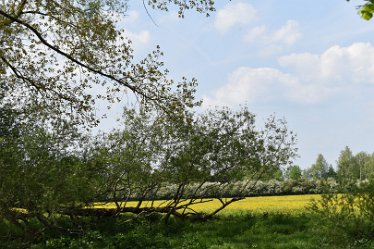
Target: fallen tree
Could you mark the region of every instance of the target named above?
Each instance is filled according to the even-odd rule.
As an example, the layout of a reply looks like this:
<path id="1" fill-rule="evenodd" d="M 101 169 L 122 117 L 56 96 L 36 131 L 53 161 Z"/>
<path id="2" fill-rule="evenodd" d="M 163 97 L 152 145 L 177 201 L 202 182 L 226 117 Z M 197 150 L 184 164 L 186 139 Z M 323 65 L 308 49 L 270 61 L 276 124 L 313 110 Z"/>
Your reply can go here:
<path id="1" fill-rule="evenodd" d="M 197 115 L 192 113 L 185 112 L 170 116 L 165 116 L 133 110 L 126 110 L 124 114 L 124 129 L 114 131 L 106 136 L 92 152 L 92 157 L 97 165 L 102 169 L 103 184 L 101 196 L 108 200 L 114 201 L 117 210 L 107 211 L 116 213 L 131 212 L 135 213 L 146 212 L 154 212 L 165 213 L 165 221 L 171 216 L 183 218 L 190 217 L 209 219 L 232 203 L 245 198 L 247 192 L 254 189 L 258 180 L 267 172 L 288 164 L 295 153 L 294 145 L 295 141 L 294 135 L 288 131 L 284 120 L 277 120 L 273 117 L 269 118 L 261 130 L 255 127 L 255 116 L 245 108 L 235 111 L 224 108 Z M 172 184 L 176 187 L 169 199 L 162 206 L 154 207 L 154 201 L 158 199 L 158 194 L 161 189 L 166 188 Z M 198 211 L 194 208 L 198 204 L 209 202 L 217 199 L 221 205 L 209 213 Z M 227 190 L 234 187 L 237 182 L 244 179 L 251 179 L 239 187 L 232 198 L 226 198 Z M 128 207 L 127 204 L 134 199 L 138 201 L 137 207 Z M 146 200 L 152 207 L 141 205 Z"/>

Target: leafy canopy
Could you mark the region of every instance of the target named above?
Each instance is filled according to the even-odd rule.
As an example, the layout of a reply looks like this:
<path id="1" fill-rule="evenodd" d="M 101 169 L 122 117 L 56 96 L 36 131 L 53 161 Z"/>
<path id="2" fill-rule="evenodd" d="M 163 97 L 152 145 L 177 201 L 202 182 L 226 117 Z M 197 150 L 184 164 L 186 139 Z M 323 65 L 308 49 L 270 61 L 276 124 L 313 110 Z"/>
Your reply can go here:
<path id="1" fill-rule="evenodd" d="M 38 0 L 5 0 L 0 2 L 0 89 L 5 95 L 5 101 L 16 103 L 19 107 L 34 106 L 38 115 L 42 114 L 58 123 L 62 119 L 68 119 L 79 124 L 96 124 L 99 118 L 95 116 L 95 103 L 99 98 L 110 102 L 119 101 L 124 92 L 132 92 L 147 108 L 154 107 L 171 112 L 198 104 L 194 99 L 196 80 L 189 81 L 184 78 L 179 84 L 168 78 L 168 71 L 164 68 L 161 59 L 162 53 L 158 47 L 139 62 L 133 62 L 133 50 L 131 42 L 122 29 L 116 26 L 115 14 L 125 15 L 127 8 L 128 1 L 114 0 L 66 0 L 62 1 Z M 166 11 L 170 5 L 177 5 L 182 18 L 186 10 L 191 9 L 204 13 L 214 10 L 212 1 L 153 0 L 147 2 L 150 7 Z"/>

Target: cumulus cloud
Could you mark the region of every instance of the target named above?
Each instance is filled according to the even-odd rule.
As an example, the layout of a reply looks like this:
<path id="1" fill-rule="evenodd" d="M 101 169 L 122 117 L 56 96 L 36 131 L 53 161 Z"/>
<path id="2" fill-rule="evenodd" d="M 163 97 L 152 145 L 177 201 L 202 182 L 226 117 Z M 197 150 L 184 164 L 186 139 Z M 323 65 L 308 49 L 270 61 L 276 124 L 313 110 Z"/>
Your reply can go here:
<path id="1" fill-rule="evenodd" d="M 294 20 L 288 20 L 287 23 L 282 26 L 278 29 L 274 31 L 269 31 L 265 26 L 261 26 L 255 27 L 249 30 L 243 37 L 243 41 L 247 43 L 258 43 L 260 44 L 265 48 L 260 52 L 264 55 L 274 54 L 275 52 L 279 52 L 286 48 L 291 46 L 297 42 L 301 37 L 301 33 L 299 29 L 299 23 Z"/>
<path id="2" fill-rule="evenodd" d="M 135 23 L 139 18 L 139 12 L 132 10 L 133 11 L 128 11 L 124 17 L 123 18 L 123 22 L 128 23 Z"/>
<path id="3" fill-rule="evenodd" d="M 125 30 L 124 33 L 126 36 L 127 37 L 131 40 L 134 47 L 136 49 L 143 46 L 147 45 L 150 41 L 151 37 L 150 33 L 148 30 L 144 30 L 139 32 L 132 32 L 128 30 Z"/>
<path id="4" fill-rule="evenodd" d="M 259 68 L 241 67 L 232 72 L 225 85 L 219 88 L 209 96 L 204 97 L 204 106 L 227 105 L 231 106 L 246 102 L 281 100 L 286 101 L 293 101 L 305 103 L 318 103 L 338 94 L 349 94 L 352 88 L 362 87 L 366 84 L 374 84 L 374 47 L 369 43 L 355 43 L 347 47 L 334 46 L 319 54 L 302 53 L 300 54 L 293 54 L 279 58 L 279 62 L 280 68 Z"/>
<path id="5" fill-rule="evenodd" d="M 347 47 L 335 46 L 331 47 L 321 54 L 312 54 L 308 53 L 298 54 L 293 54 L 279 58 L 279 63 L 282 67 L 289 68 L 299 75 L 303 75 L 305 79 L 322 82 L 331 85 L 339 85 L 355 83 L 374 83 L 374 47 L 369 43 L 355 43 Z"/>
<path id="6" fill-rule="evenodd" d="M 286 24 L 273 33 L 270 37 L 270 42 L 273 43 L 278 43 L 288 45 L 292 45 L 301 37 L 301 33 L 299 31 L 299 25 L 297 21 L 292 20 L 288 20 Z"/>
<path id="7" fill-rule="evenodd" d="M 148 30 L 144 30 L 137 33 L 132 32 L 128 31 L 126 31 L 126 33 L 131 40 L 135 43 L 146 44 L 150 41 L 150 32 Z"/>
<path id="8" fill-rule="evenodd" d="M 204 97 L 204 105 L 209 106 L 229 105 L 229 106 L 247 102 L 253 102 L 265 94 L 268 88 L 275 87 L 280 84 L 291 84 L 295 80 L 290 76 L 276 69 L 270 68 L 260 68 L 240 67 L 233 72 L 229 77 L 227 83 L 223 86 L 215 91 L 212 97 Z"/>
<path id="9" fill-rule="evenodd" d="M 256 10 L 252 5 L 245 3 L 240 2 L 235 4 L 231 3 L 227 5 L 222 9 L 218 11 L 214 21 L 214 27 L 219 31 L 223 33 L 227 31 L 234 26 L 239 25 L 241 26 L 249 24 L 256 16 Z"/>
<path id="10" fill-rule="evenodd" d="M 288 74 L 274 68 L 260 68 L 240 67 L 230 74 L 226 84 L 215 91 L 212 96 L 204 96 L 204 102 L 203 107 L 216 106 L 234 106 L 243 103 L 252 103 L 258 101 L 271 101 L 281 99 L 289 99 L 294 101 L 310 103 L 319 102 L 330 94 L 329 90 L 323 86 L 305 85 L 302 84 L 297 76 Z"/>
<path id="11" fill-rule="evenodd" d="M 139 12 L 132 10 L 125 13 L 114 12 L 114 11 L 107 12 L 108 15 L 111 20 L 116 23 L 117 26 L 121 28 L 129 24 L 132 24 L 138 21 L 139 17 Z"/>
<path id="12" fill-rule="evenodd" d="M 265 34 L 266 36 L 266 27 L 264 26 L 259 26 L 257 27 L 256 27 L 247 32 L 244 37 L 244 41 L 250 43 L 255 42 L 257 40 L 262 39 L 262 36 L 263 38 Z"/>

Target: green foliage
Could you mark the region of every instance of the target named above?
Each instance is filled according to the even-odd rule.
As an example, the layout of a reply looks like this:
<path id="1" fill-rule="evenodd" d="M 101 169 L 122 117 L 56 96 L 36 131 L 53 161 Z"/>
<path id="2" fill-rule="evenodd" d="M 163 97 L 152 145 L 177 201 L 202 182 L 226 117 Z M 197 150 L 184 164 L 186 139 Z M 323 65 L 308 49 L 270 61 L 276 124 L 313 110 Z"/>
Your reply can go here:
<path id="1" fill-rule="evenodd" d="M 276 249 L 295 248 L 319 248 L 320 242 L 313 230 L 312 223 L 313 216 L 301 215 L 271 214 L 255 215 L 248 213 L 240 213 L 221 217 L 208 222 L 196 222 L 172 220 L 168 225 L 164 224 L 161 219 L 151 220 L 145 217 L 129 221 L 127 217 L 105 220 L 98 222 L 91 221 L 84 226 L 84 233 L 78 234 L 66 234 L 62 236 L 48 234 L 39 241 L 23 241 L 25 247 L 34 249 L 49 248 L 53 249 L 100 248 L 130 248 L 134 249 L 141 248 L 200 248 L 272 248 Z M 21 242 L 19 237 L 14 244 L 19 247 Z"/>
<path id="2" fill-rule="evenodd" d="M 326 160 L 322 154 L 319 154 L 317 157 L 316 162 L 308 169 L 306 169 L 305 173 L 309 179 L 310 178 L 317 180 L 327 179 L 327 173 L 330 167 Z"/>
<path id="3" fill-rule="evenodd" d="M 86 233 L 82 237 L 78 238 L 73 238 L 65 237 L 58 239 L 54 239 L 48 240 L 45 244 L 35 245 L 30 248 L 34 249 L 76 249 L 86 248 L 91 249 L 96 249 L 100 248 L 111 249 L 119 248 L 128 249 L 155 248 L 153 249 L 162 248 L 170 248 L 167 240 L 159 235 L 152 235 L 152 237 L 141 227 L 137 227 L 137 228 L 126 233 L 118 233 L 114 235 L 109 235 L 103 234 L 98 231 L 90 231 Z"/>
<path id="4" fill-rule="evenodd" d="M 329 178 L 336 179 L 337 175 L 337 174 L 332 166 L 333 165 L 330 165 L 326 174 L 326 177 Z"/>
<path id="5" fill-rule="evenodd" d="M 329 248 L 337 249 L 348 248 L 373 248 L 373 238 L 361 236 L 363 234 L 370 235 L 372 227 L 369 221 L 365 221 L 365 226 L 347 223 L 344 232 L 340 226 L 347 220 L 336 219 L 338 226 L 335 226 L 329 216 L 307 213 L 293 214 L 273 213 L 253 214 L 244 212 L 220 216 L 208 222 L 184 221 L 173 219 L 166 225 L 162 220 L 162 216 L 154 216 L 142 215 L 137 217 L 126 215 L 122 215 L 116 218 L 112 217 L 102 219 L 90 218 L 78 220 L 73 224 L 60 219 L 55 220 L 64 233 L 57 233 L 47 230 L 37 236 L 24 237 L 19 235 L 16 228 L 10 229 L 9 223 L 5 224 L 0 222 L 0 243 L 8 248 L 31 248 L 35 249 L 44 248 L 64 249 L 75 248 L 180 248 L 260 248 L 287 249 L 291 248 L 306 249 Z"/>
<path id="6" fill-rule="evenodd" d="M 354 155 L 351 150 L 347 145 L 341 152 L 337 161 L 337 171 L 326 161 L 322 154 L 319 154 L 317 158 L 315 163 L 309 168 L 305 169 L 303 172 L 303 177 L 307 179 L 321 180 L 336 179 L 343 188 L 346 185 L 353 184 L 358 182 L 367 180 L 374 175 L 374 153 L 370 154 L 365 152 L 360 152 Z M 286 173 L 286 177 L 289 173 L 290 169 Z"/>
<path id="7" fill-rule="evenodd" d="M 365 152 L 360 152 L 354 155 L 351 150 L 347 145 L 340 153 L 339 157 L 337 161 L 337 169 L 336 173 L 332 165 L 328 164 L 322 154 L 319 154 L 315 163 L 309 168 L 303 171 L 303 177 L 305 178 L 319 180 L 325 180 L 329 178 L 338 180 L 339 184 L 342 186 L 351 184 L 359 181 L 363 181 L 369 179 L 374 173 L 374 154 L 369 154 Z"/>
<path id="8" fill-rule="evenodd" d="M 359 5 L 358 8 L 358 13 L 362 19 L 366 20 L 367 21 L 371 20 L 373 16 L 374 10 L 374 1 L 372 0 L 364 0 L 365 4 Z M 346 0 L 349 1 L 351 0 Z"/>
<path id="9" fill-rule="evenodd" d="M 297 165 L 292 165 L 294 166 L 289 167 L 286 172 L 286 174 L 288 179 L 296 181 L 301 180 L 302 174 L 302 172 L 301 168 Z"/>
<path id="10" fill-rule="evenodd" d="M 0 215 L 15 225 L 28 229 L 32 229 L 31 220 L 36 219 L 48 227 L 52 221 L 52 215 L 67 207 L 81 206 L 85 200 L 92 199 L 94 192 L 90 186 L 93 179 L 90 175 L 92 171 L 89 166 L 84 160 L 75 154 L 78 147 L 73 145 L 75 141 L 83 142 L 82 137 L 77 134 L 75 129 L 66 124 L 61 131 L 57 130 L 49 131 L 37 121 L 29 118 L 27 122 L 20 118 L 15 108 L 7 106 L 0 107 L 2 115 L 0 122 L 1 131 L 0 140 L 1 145 L 0 150 Z M 46 217 L 51 217 L 49 222 Z"/>
<path id="11" fill-rule="evenodd" d="M 361 17 L 361 18 L 368 21 L 372 19 L 374 11 L 374 1 L 370 0 L 366 0 L 366 3 L 364 5 L 360 6 L 358 12 Z"/>
<path id="12" fill-rule="evenodd" d="M 14 224 L 28 231 L 30 220 L 36 220 L 50 229 L 56 229 L 55 217 L 59 215 L 69 215 L 73 220 L 82 215 L 101 216 L 107 211 L 82 208 L 98 201 L 115 201 L 118 209 L 109 211 L 105 215 L 114 215 L 127 212 L 138 213 L 144 212 L 149 213 L 158 212 L 179 217 L 197 216 L 205 219 L 214 215 L 231 203 L 244 198 L 250 182 L 237 186 L 234 199 L 222 199 L 237 182 L 244 179 L 258 180 L 262 175 L 288 163 L 294 155 L 294 136 L 289 132 L 283 120 L 269 119 L 263 130 L 256 129 L 254 116 L 245 108 L 235 112 L 228 109 L 217 110 L 198 115 L 193 113 L 179 112 L 172 114 L 146 112 L 130 109 L 124 111 L 124 128 L 94 139 L 87 139 L 67 120 L 61 128 L 43 126 L 39 120 L 28 118 L 27 124 L 17 113 L 16 108 L 4 106 L 0 109 L 3 114 L 1 119 L 0 178 L 1 182 L 0 195 L 0 214 Z M 190 206 L 203 200 L 208 194 L 221 200 L 222 206 L 210 214 L 195 211 Z M 168 204 L 164 207 L 141 207 L 142 201 L 159 199 L 158 192 L 163 188 L 172 185 L 176 186 L 168 197 Z M 127 207 L 127 202 L 135 199 L 140 201 L 138 207 Z"/>
<path id="13" fill-rule="evenodd" d="M 148 4 L 153 8 L 157 8 L 161 10 L 168 11 L 170 7 L 169 6 L 171 2 L 179 8 L 178 12 L 179 16 L 183 18 L 186 10 L 194 9 L 198 12 L 202 13 L 206 13 L 208 17 L 210 12 L 215 11 L 214 4 L 216 3 L 212 0 L 199 0 L 195 1 L 175 0 L 172 1 L 168 0 L 148 0 Z"/>
<path id="14" fill-rule="evenodd" d="M 0 156 L 0 214 L 10 222 L 27 230 L 31 220 L 39 222 L 50 229 L 56 229 L 55 218 L 59 216 L 69 216 L 73 220 L 85 215 L 115 215 L 126 212 L 159 212 L 182 217 L 198 214 L 205 219 L 206 214 L 195 212 L 190 206 L 202 200 L 208 190 L 214 189 L 216 197 L 220 198 L 224 189 L 229 189 L 235 182 L 248 178 L 257 180 L 267 175 L 279 173 L 280 166 L 289 164 L 295 153 L 295 137 L 287 128 L 285 121 L 270 117 L 262 129 L 256 128 L 254 115 L 244 108 L 236 112 L 226 108 L 197 115 L 190 110 L 202 103 L 194 98 L 197 82 L 183 78 L 179 84 L 170 79 L 160 60 L 162 53 L 158 47 L 140 62 L 134 62 L 131 41 L 125 37 L 125 32 L 117 28 L 113 13 L 122 14 L 126 13 L 127 1 L 112 0 L 108 1 L 24 1 L 12 0 L 0 3 L 0 94 L 1 99 Z M 99 121 L 95 114 L 95 103 L 96 99 L 107 100 L 110 104 L 119 100 L 118 96 L 128 90 L 137 96 L 139 110 L 125 110 L 125 128 L 88 141 L 78 131 L 79 125 L 95 125 Z M 154 8 L 167 11 L 169 6 L 177 6 L 181 18 L 188 9 L 207 14 L 214 10 L 214 1 L 156 1 L 143 2 Z M 142 200 L 154 200 L 160 188 L 172 184 L 177 186 L 166 207 L 149 207 L 141 209 Z M 116 202 L 117 209 L 113 211 L 84 208 L 99 200 Z M 240 189 L 236 198 L 226 201 L 221 198 L 222 207 L 208 216 L 212 216 L 231 203 L 245 197 Z M 140 200 L 137 207 L 126 207 L 127 202 L 134 199 Z M 101 93 L 93 96 L 90 88 L 102 87 Z M 188 204 L 183 204 L 185 196 L 190 199 Z M 214 183 L 204 190 L 207 182 Z"/>
<path id="15" fill-rule="evenodd" d="M 234 185 L 239 181 L 246 179 L 258 180 L 272 172 L 279 171 L 280 166 L 287 165 L 295 154 L 294 144 L 296 139 L 293 134 L 287 130 L 285 121 L 270 118 L 263 129 L 257 129 L 255 125 L 255 116 L 245 108 L 235 111 L 225 108 L 199 114 L 187 111 L 166 114 L 132 110 L 124 110 L 124 127 L 113 132 L 99 140 L 92 153 L 95 160 L 101 167 L 103 183 L 102 190 L 104 201 L 116 200 L 117 212 L 162 212 L 178 216 L 195 216 L 210 217 L 231 203 L 245 197 L 246 190 L 252 186 L 251 182 L 241 185 Z M 227 190 L 235 188 L 235 199 L 227 200 L 220 199 L 223 206 L 210 214 L 198 213 L 192 208 L 193 204 L 204 202 L 203 198 L 207 196 L 219 198 L 227 196 Z M 163 208 L 153 206 L 146 208 L 126 208 L 126 202 L 135 199 L 140 201 L 160 199 L 160 191 L 163 197 L 171 201 Z"/>
<path id="16" fill-rule="evenodd" d="M 338 246 L 349 245 L 356 248 L 367 248 L 368 244 L 373 245 L 374 236 L 374 180 L 364 182 L 359 186 L 352 185 L 349 190 L 339 194 L 329 194 L 323 195 L 321 200 L 312 203 L 310 210 L 319 216 L 318 223 L 323 233 L 326 233 L 330 239 L 329 243 L 336 243 Z"/>
<path id="17" fill-rule="evenodd" d="M 37 111 L 29 112 L 27 116 L 33 115 L 52 121 L 56 125 L 66 118 L 77 124 L 96 125 L 101 118 L 95 115 L 95 103 L 98 99 L 106 100 L 108 104 L 119 101 L 124 92 L 131 92 L 148 108 L 156 108 L 171 112 L 199 104 L 194 98 L 196 79 L 188 80 L 184 77 L 178 84 L 168 78 L 168 71 L 164 67 L 161 58 L 163 54 L 158 46 L 143 59 L 138 62 L 133 61 L 133 50 L 131 41 L 126 35 L 124 30 L 117 27 L 116 23 L 119 19 L 112 15 L 124 15 L 127 10 L 127 1 L 114 0 L 42 1 L 9 0 L 0 2 L 0 89 L 9 102 L 14 103 L 23 107 L 34 106 Z M 186 9 L 193 9 L 199 12 L 207 13 L 214 10 L 212 1 L 147 1 L 150 6 L 166 11 L 169 6 L 179 6 L 181 17 Z M 94 87 L 99 94 L 94 94 L 90 89 Z"/>
<path id="18" fill-rule="evenodd" d="M 92 161 L 96 164 L 99 169 L 101 181 L 100 191 L 103 196 L 102 200 L 106 200 L 111 199 L 123 201 L 134 199 L 151 199 L 150 196 L 158 189 L 157 187 L 163 180 L 155 167 L 160 151 L 160 147 L 163 140 L 159 131 L 161 123 L 157 122 L 153 123 L 150 119 L 150 115 L 146 112 L 136 113 L 135 110 L 124 110 L 124 130 L 115 130 L 109 134 L 97 137 L 90 156 Z"/>
<path id="19" fill-rule="evenodd" d="M 357 164 L 356 173 L 356 177 L 361 181 L 368 179 L 369 179 L 374 176 L 374 154 L 371 154 L 371 155 L 365 152 L 358 152 L 354 157 Z"/>
<path id="20" fill-rule="evenodd" d="M 358 178 L 359 180 L 359 166 L 352 152 L 348 146 L 346 146 L 344 150 L 342 150 L 339 156 L 337 163 L 338 168 L 337 173 L 338 179 L 340 183 L 342 186 L 350 184 L 357 181 Z"/>

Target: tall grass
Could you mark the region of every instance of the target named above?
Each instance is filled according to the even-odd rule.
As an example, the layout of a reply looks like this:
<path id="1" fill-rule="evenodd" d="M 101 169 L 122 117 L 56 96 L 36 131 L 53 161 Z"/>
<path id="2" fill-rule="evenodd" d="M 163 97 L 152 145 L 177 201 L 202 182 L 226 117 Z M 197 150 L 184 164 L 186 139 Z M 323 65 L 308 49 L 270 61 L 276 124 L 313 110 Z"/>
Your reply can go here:
<path id="1" fill-rule="evenodd" d="M 91 230 L 82 236 L 74 238 L 69 237 L 55 238 L 31 247 L 34 249 L 47 248 L 59 249 L 66 248 L 132 248 L 132 249 L 143 248 L 203 249 L 234 248 L 263 248 L 286 249 L 299 248 L 312 249 L 317 248 L 318 238 L 312 236 L 310 224 L 311 217 L 301 215 L 297 215 L 274 213 L 264 216 L 259 214 L 237 214 L 225 215 L 208 222 L 197 222 L 173 220 L 170 224 L 166 225 L 153 217 L 134 220 L 128 223 L 118 224 L 113 224 L 113 222 L 103 221 L 95 230 Z"/>
<path id="2" fill-rule="evenodd" d="M 44 230 L 43 234 L 35 234 L 27 238 L 19 236 L 17 228 L 0 220 L 0 249 L 12 248 L 53 249 L 110 249 L 119 248 L 127 249 L 154 248 L 177 249 L 225 249 L 232 248 L 291 249 L 322 249 L 326 248 L 337 249 L 351 248 L 370 249 L 374 248 L 374 241 L 362 241 L 358 244 L 352 239 L 336 241 L 338 237 L 332 239 L 323 227 L 324 218 L 319 215 L 308 212 L 306 208 L 309 204 L 311 199 L 320 200 L 321 196 L 315 195 L 297 196 L 254 197 L 235 203 L 217 217 L 207 222 L 173 219 L 167 225 L 162 220 L 162 215 L 157 214 L 145 215 L 122 215 L 118 217 L 96 218 L 83 218 L 73 222 L 64 218 L 56 219 L 57 224 L 65 232 Z M 209 210 L 211 204 L 215 206 L 215 202 L 209 202 L 197 208 Z"/>

